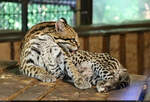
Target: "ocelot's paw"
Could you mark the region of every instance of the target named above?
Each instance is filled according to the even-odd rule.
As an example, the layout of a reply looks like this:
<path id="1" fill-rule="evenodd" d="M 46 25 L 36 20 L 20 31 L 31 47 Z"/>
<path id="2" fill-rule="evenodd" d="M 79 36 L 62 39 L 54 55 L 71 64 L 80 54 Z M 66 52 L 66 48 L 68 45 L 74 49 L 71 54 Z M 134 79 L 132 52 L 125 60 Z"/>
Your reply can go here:
<path id="1" fill-rule="evenodd" d="M 105 83 L 102 81 L 98 81 L 96 87 L 98 92 L 103 93 L 107 93 L 109 91 L 109 87 L 105 86 Z"/>
<path id="2" fill-rule="evenodd" d="M 39 79 L 44 82 L 52 82 L 56 81 L 56 80 L 55 76 L 51 75 L 42 75 L 42 77 L 41 75 Z"/>
<path id="3" fill-rule="evenodd" d="M 103 86 L 99 86 L 97 85 L 96 87 L 98 92 L 103 93 L 107 93 L 108 92 L 108 88 L 102 85 Z"/>
<path id="4" fill-rule="evenodd" d="M 74 85 L 78 88 L 80 89 L 84 89 L 91 88 L 91 84 L 82 77 L 79 78 L 74 81 Z"/>

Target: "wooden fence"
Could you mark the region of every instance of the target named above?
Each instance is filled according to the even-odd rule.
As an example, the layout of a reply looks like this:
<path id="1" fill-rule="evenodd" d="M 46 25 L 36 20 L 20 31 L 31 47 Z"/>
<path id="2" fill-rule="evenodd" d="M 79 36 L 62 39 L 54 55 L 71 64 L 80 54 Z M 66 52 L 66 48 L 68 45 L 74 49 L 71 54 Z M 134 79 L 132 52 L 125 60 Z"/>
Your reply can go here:
<path id="1" fill-rule="evenodd" d="M 90 37 L 95 36 L 98 38 L 98 36 L 101 36 L 102 38 L 102 43 L 101 45 L 97 44 L 97 46 L 102 46 L 102 51 L 100 52 L 105 52 L 110 53 L 110 44 L 111 42 L 110 37 L 114 35 L 120 36 L 118 41 L 119 45 L 119 57 L 120 61 L 125 67 L 127 66 L 126 59 L 126 49 L 127 51 L 126 44 L 126 35 L 129 34 L 133 34 L 133 33 L 137 35 L 137 44 L 136 42 L 137 49 L 134 50 L 137 50 L 137 74 L 144 74 L 145 70 L 144 63 L 145 65 L 144 50 L 144 38 L 145 40 L 144 34 L 150 34 L 150 33 L 144 33 L 150 31 L 150 23 L 142 23 L 140 24 L 131 24 L 117 25 L 111 26 L 113 25 L 107 26 L 109 25 L 105 26 L 84 26 L 76 27 L 75 30 L 79 33 L 79 37 L 83 39 L 83 49 L 85 50 L 89 50 L 89 47 L 92 46 L 89 42 Z M 15 59 L 15 44 L 13 44 L 17 41 L 20 41 L 23 37 L 25 33 L 26 32 L 14 31 L 1 31 L 0 34 L 0 42 L 6 42 L 10 43 L 10 59 L 13 60 Z"/>

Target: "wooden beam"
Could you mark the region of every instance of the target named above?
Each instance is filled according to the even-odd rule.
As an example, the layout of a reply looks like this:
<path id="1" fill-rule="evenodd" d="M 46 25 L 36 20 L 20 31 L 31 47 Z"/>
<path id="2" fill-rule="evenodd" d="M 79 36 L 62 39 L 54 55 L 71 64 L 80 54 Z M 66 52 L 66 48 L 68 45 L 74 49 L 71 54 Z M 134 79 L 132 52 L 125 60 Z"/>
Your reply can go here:
<path id="1" fill-rule="evenodd" d="M 80 25 L 80 17 L 81 13 L 80 15 L 81 11 L 80 13 L 81 5 L 81 0 L 76 0 L 76 6 L 75 19 L 75 25 L 78 26 Z"/>
<path id="2" fill-rule="evenodd" d="M 80 16 L 81 14 L 80 19 L 80 24 L 83 25 L 87 25 L 92 24 L 92 7 L 93 7 L 92 3 L 93 5 L 92 0 L 79 0 L 81 1 L 81 5 Z"/>
<path id="3" fill-rule="evenodd" d="M 19 0 L 1 0 L 0 2 L 13 2 L 17 3 L 21 1 Z"/>
<path id="4" fill-rule="evenodd" d="M 144 33 L 142 32 L 138 32 L 137 46 L 137 50 L 138 62 L 138 74 L 144 74 L 145 69 L 144 66 Z"/>
<path id="5" fill-rule="evenodd" d="M 125 40 L 126 42 L 126 38 L 125 34 L 121 34 L 120 37 L 120 42 L 119 49 L 120 53 L 119 51 L 120 59 L 120 61 L 123 66 L 126 67 L 126 45 Z"/>
<path id="6" fill-rule="evenodd" d="M 28 0 L 22 0 L 22 31 L 25 32 L 28 30 L 27 24 L 28 22 Z"/>
<path id="7" fill-rule="evenodd" d="M 78 28 L 81 28 L 78 30 L 83 31 L 87 31 L 87 29 L 90 30 L 110 30 L 115 29 L 113 30 L 122 29 L 127 29 L 131 28 L 135 29 L 138 28 L 136 29 L 143 28 L 149 28 L 150 26 L 150 20 L 146 21 L 148 22 L 141 22 L 137 23 L 139 22 L 135 23 L 125 23 L 127 24 L 123 23 L 119 25 L 120 24 L 116 25 L 82 25 Z"/>

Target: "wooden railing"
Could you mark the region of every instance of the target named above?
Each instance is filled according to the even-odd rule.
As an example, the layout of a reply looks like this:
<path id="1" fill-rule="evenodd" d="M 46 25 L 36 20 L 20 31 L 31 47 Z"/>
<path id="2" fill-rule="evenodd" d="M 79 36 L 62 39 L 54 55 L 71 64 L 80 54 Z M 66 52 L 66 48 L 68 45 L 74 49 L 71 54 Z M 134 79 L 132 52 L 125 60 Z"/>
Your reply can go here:
<path id="1" fill-rule="evenodd" d="M 84 40 L 83 42 L 84 44 L 83 49 L 85 50 L 89 50 L 89 38 L 92 36 L 102 36 L 102 43 L 103 41 L 102 48 L 102 52 L 106 52 L 109 53 L 110 51 L 110 37 L 113 35 L 118 35 L 120 40 L 119 41 L 119 53 L 120 61 L 126 68 L 126 36 L 127 32 L 129 34 L 136 33 L 137 35 L 137 63 L 138 69 L 137 73 L 139 74 L 143 74 L 145 69 L 144 68 L 144 32 L 150 31 L 150 23 L 146 23 L 142 24 L 130 24 L 118 25 L 96 26 L 92 26 L 94 25 L 76 27 L 75 29 L 78 33 L 80 38 L 81 36 Z M 0 42 L 10 42 L 10 46 L 11 52 L 10 52 L 12 61 L 14 58 L 14 42 L 16 41 L 20 41 L 23 37 L 25 33 L 26 32 L 16 31 L 1 31 L 0 34 Z"/>

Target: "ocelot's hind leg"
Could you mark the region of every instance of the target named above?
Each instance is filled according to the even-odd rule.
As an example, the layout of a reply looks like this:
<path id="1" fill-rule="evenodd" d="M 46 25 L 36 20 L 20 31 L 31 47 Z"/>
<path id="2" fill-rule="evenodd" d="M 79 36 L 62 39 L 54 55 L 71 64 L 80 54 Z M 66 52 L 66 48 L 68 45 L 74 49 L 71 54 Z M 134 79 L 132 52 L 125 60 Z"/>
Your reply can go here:
<path id="1" fill-rule="evenodd" d="M 107 67 L 106 69 L 102 69 L 99 74 L 99 75 L 101 78 L 101 79 L 97 81 L 96 86 L 98 92 L 107 92 L 113 89 L 115 89 L 117 84 L 118 84 L 119 80 L 119 74 L 118 74 L 114 72 L 113 73 L 113 69 L 112 71 L 108 70 L 107 71 Z"/>
<path id="2" fill-rule="evenodd" d="M 46 82 L 52 82 L 56 81 L 56 80 L 55 76 L 49 73 L 44 69 L 37 66 L 31 65 L 30 66 L 26 66 L 26 68 L 24 69 L 20 69 L 21 72 L 24 72 L 22 73 L 30 77 L 33 77 L 41 81 Z"/>
<path id="3" fill-rule="evenodd" d="M 67 57 L 66 56 L 66 60 L 67 64 L 66 63 L 67 67 L 66 65 L 66 70 L 68 74 L 69 77 L 71 77 L 73 82 L 75 86 L 76 87 L 80 89 L 85 89 L 93 87 L 92 86 L 90 82 L 86 80 L 87 79 L 83 76 L 81 75 L 83 74 L 79 73 L 77 69 L 70 59 Z"/>
<path id="4" fill-rule="evenodd" d="M 97 91 L 103 93 L 104 92 L 105 93 L 111 90 L 116 88 L 115 83 L 118 82 L 113 79 L 109 79 L 111 80 L 99 80 L 96 85 Z"/>
<path id="5" fill-rule="evenodd" d="M 90 88 L 92 87 L 90 83 L 90 82 L 87 81 L 83 76 L 79 76 L 74 82 L 74 84 L 77 88 L 81 89 L 85 89 Z"/>

